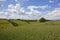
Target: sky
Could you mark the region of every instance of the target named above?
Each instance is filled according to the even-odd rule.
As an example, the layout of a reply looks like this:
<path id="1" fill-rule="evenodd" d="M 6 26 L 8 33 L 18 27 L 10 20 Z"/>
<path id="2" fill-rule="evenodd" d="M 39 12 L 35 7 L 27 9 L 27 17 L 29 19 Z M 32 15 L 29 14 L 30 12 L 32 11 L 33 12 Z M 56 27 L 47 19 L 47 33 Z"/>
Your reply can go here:
<path id="1" fill-rule="evenodd" d="M 60 0 L 0 0 L 0 19 L 19 19 L 32 20 L 36 20 L 41 18 L 42 17 L 43 17 L 50 20 L 60 20 Z"/>

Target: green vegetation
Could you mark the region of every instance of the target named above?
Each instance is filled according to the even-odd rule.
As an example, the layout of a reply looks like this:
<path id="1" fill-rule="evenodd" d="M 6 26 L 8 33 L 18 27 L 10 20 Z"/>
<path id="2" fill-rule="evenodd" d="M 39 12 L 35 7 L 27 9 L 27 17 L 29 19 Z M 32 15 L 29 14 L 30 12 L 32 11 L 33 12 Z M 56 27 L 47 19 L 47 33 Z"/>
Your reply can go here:
<path id="1" fill-rule="evenodd" d="M 36 21 L 30 22 L 28 21 L 30 23 L 25 22 L 27 21 L 16 20 L 10 20 L 13 22 L 17 23 L 18 25 L 19 26 L 15 27 L 7 20 L 0 20 L 0 40 L 60 40 L 60 21 L 49 21 L 43 22 L 41 23 Z"/>
<path id="2" fill-rule="evenodd" d="M 18 26 L 18 24 L 10 20 L 7 21 L 9 22 L 14 26 L 16 26 L 14 27 Z"/>
<path id="3" fill-rule="evenodd" d="M 44 18 L 40 18 L 39 21 L 41 22 L 45 22 L 47 20 Z"/>

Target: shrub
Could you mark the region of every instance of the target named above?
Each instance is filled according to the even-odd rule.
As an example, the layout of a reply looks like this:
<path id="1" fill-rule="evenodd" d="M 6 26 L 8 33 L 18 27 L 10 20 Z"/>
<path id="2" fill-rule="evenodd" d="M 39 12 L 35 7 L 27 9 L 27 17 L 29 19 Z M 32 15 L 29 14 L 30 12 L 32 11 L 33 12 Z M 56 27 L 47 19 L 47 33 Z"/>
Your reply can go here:
<path id="1" fill-rule="evenodd" d="M 41 18 L 40 17 L 39 22 L 45 22 L 47 20 L 45 18 Z"/>
<path id="2" fill-rule="evenodd" d="M 7 20 L 14 26 L 18 26 L 18 24 L 10 20 Z"/>

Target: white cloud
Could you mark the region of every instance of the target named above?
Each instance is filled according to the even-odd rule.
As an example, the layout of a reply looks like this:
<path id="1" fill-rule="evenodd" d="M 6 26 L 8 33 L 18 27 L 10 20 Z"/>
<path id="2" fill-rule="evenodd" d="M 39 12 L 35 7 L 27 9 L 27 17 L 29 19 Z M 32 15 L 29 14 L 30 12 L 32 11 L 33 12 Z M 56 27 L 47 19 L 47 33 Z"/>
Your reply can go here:
<path id="1" fill-rule="evenodd" d="M 24 12 L 23 6 L 22 8 L 20 4 L 16 4 L 15 6 L 11 4 L 11 5 L 8 6 L 8 11 L 16 13 L 20 12 Z"/>
<path id="2" fill-rule="evenodd" d="M 49 12 L 48 13 L 45 17 L 46 19 L 55 20 L 59 20 L 60 18 L 60 8 L 55 8 L 53 11 Z"/>
<path id="3" fill-rule="evenodd" d="M 41 13 L 42 12 L 37 11 L 39 10 L 35 10 L 27 12 L 26 12 L 23 7 L 22 8 L 20 4 L 15 4 L 17 5 L 10 4 L 9 6 L 8 4 L 8 9 L 5 11 L 0 12 L 0 18 L 9 19 L 22 19 L 29 20 L 27 19 L 31 20 L 34 19 L 32 20 L 38 19 L 38 18 Z"/>
<path id="4" fill-rule="evenodd" d="M 0 18 L 2 19 L 6 19 L 6 17 L 7 17 L 5 12 L 0 12 Z"/>
<path id="5" fill-rule="evenodd" d="M 28 0 L 15 0 L 16 2 L 19 1 L 30 1 Z"/>
<path id="6" fill-rule="evenodd" d="M 56 0 L 49 0 L 50 3 L 54 3 Z"/>
<path id="7" fill-rule="evenodd" d="M 34 9 L 34 8 L 38 8 L 38 6 L 28 6 L 28 10 L 29 8 L 32 12 Z"/>
<path id="8" fill-rule="evenodd" d="M 9 5 L 8 6 L 9 10 L 10 9 L 14 8 L 14 6 L 15 5 L 11 4 Z"/>
<path id="9" fill-rule="evenodd" d="M 29 1 L 30 0 L 15 0 L 15 2 L 22 3 Z"/>
<path id="10" fill-rule="evenodd" d="M 18 2 L 18 0 L 15 0 L 15 2 Z"/>
<path id="11" fill-rule="evenodd" d="M 44 9 L 51 7 L 47 5 L 43 5 L 45 6 L 28 6 L 28 10 L 29 8 L 32 12 L 35 8 L 39 8 Z"/>
<path id="12" fill-rule="evenodd" d="M 51 7 L 47 5 L 44 6 L 39 6 L 39 8 L 44 9 Z"/>
<path id="13" fill-rule="evenodd" d="M 35 19 L 39 19 L 41 15 L 41 12 L 37 10 L 32 10 L 34 11 L 27 12 L 25 13 L 29 15 L 29 19 L 30 18 L 34 20 Z"/>
<path id="14" fill-rule="evenodd" d="M 6 0 L 0 0 L 0 6 L 1 8 Z"/>
<path id="15" fill-rule="evenodd" d="M 24 12 L 23 6 L 22 8 L 20 4 L 16 4 L 15 7 L 13 4 L 9 4 L 11 5 L 8 5 L 8 9 L 4 12 L 5 11 L 0 12 L 0 16 L 1 18 L 12 19 L 18 19 L 19 14 L 23 14 Z"/>
<path id="16" fill-rule="evenodd" d="M 11 15 L 7 17 L 10 19 L 18 19 L 21 18 L 17 16 L 19 16 L 23 14 L 24 14 L 25 10 L 24 12 L 23 6 L 22 8 L 20 4 L 16 4 L 15 6 L 11 4 L 12 5 L 9 5 L 7 10 L 8 14 L 9 15 Z M 9 14 L 9 12 L 10 12 L 10 13 Z"/>
<path id="17" fill-rule="evenodd" d="M 57 4 L 60 6 L 60 3 Z"/>

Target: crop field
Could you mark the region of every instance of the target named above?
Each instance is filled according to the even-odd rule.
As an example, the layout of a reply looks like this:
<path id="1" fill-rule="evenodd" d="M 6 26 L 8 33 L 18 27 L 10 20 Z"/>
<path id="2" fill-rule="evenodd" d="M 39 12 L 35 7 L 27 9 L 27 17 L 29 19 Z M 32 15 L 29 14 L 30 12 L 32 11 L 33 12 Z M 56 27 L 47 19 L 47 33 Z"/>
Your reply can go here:
<path id="1" fill-rule="evenodd" d="M 14 26 L 7 20 L 0 20 L 0 40 L 60 40 L 60 21 L 51 21 L 43 22 L 41 23 L 37 21 L 38 22 L 29 22 L 17 20 L 10 20 L 16 24 L 18 24 L 18 26 Z"/>

